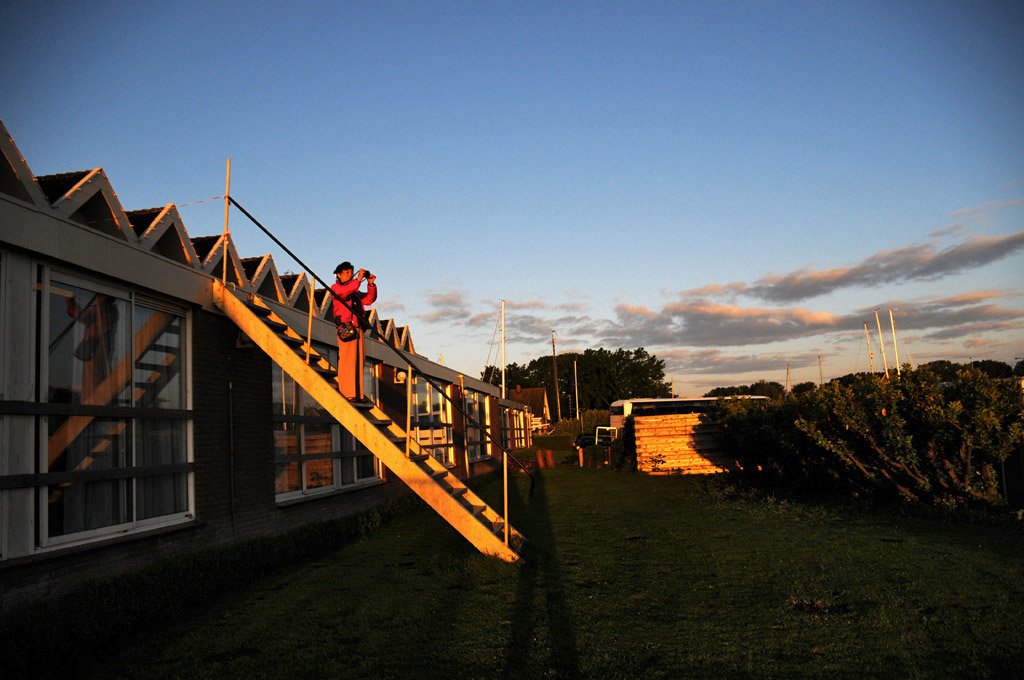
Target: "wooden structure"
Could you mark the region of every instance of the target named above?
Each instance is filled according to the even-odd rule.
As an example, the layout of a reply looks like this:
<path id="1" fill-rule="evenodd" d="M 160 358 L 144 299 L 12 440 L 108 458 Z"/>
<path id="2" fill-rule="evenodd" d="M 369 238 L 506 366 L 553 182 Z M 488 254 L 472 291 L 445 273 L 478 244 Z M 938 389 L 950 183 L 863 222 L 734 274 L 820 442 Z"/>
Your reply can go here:
<path id="1" fill-rule="evenodd" d="M 634 420 L 638 470 L 652 474 L 708 474 L 725 472 L 735 467 L 735 462 L 723 456 L 720 445 L 720 427 L 704 413 L 683 413 L 662 415 L 636 416 Z"/>
<path id="2" fill-rule="evenodd" d="M 215 280 L 211 282 L 215 302 L 240 329 L 336 420 L 455 529 L 482 552 L 513 563 L 519 556 L 509 543 L 510 537 L 515 547 L 523 541 L 520 533 L 506 526 L 504 518 L 492 509 L 455 477 L 418 442 L 408 439 L 405 431 L 372 402 L 354 404 L 340 394 L 336 383 L 337 367 L 321 355 L 265 303 L 258 296 L 234 290 Z"/>
<path id="3" fill-rule="evenodd" d="M 545 430 L 551 425 L 551 417 L 547 393 L 547 389 L 543 387 L 527 388 L 517 385 L 509 394 L 509 399 L 527 405 L 532 415 L 531 420 L 531 430 L 535 432 L 539 430 Z"/>

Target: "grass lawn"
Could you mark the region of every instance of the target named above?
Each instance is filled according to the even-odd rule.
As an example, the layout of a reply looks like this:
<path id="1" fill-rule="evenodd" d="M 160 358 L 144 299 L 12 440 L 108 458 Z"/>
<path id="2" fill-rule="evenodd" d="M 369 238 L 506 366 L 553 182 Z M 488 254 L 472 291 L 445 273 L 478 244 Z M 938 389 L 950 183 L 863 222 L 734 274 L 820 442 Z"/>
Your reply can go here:
<path id="1" fill-rule="evenodd" d="M 512 521 L 529 539 L 522 564 L 510 565 L 478 555 L 452 530 L 427 509 L 404 515 L 369 537 L 349 544 L 328 556 L 284 571 L 225 595 L 188 621 L 129 645 L 98 667 L 80 669 L 82 677 L 117 678 L 538 678 L 545 677 L 636 678 L 724 677 L 747 678 L 913 678 L 1024 677 L 1024 533 L 1020 526 L 988 526 L 803 505 L 730 493 L 719 480 L 688 477 L 651 477 L 614 471 L 563 467 L 539 472 L 534 497 L 526 498 L 526 477 L 515 477 Z M 501 481 L 490 481 L 480 492 L 495 501 Z"/>

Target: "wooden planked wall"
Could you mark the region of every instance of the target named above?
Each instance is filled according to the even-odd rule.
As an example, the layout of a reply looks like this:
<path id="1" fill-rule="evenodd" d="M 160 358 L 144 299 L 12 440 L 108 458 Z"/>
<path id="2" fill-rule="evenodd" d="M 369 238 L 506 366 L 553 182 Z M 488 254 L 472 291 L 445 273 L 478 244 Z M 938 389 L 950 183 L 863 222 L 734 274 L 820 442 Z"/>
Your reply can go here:
<path id="1" fill-rule="evenodd" d="M 666 415 L 638 416 L 634 418 L 638 470 L 652 474 L 708 474 L 724 472 L 734 468 L 735 462 L 726 458 L 720 447 L 720 427 L 705 414 L 673 414 Z"/>

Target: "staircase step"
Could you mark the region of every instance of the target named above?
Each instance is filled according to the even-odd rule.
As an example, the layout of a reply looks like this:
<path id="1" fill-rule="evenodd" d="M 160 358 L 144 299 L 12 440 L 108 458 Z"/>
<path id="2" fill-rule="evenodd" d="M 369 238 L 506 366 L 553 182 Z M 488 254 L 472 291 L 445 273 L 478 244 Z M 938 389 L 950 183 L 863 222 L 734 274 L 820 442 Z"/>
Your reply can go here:
<path id="1" fill-rule="evenodd" d="M 429 458 L 429 454 L 411 454 L 409 457 L 410 460 L 414 462 L 423 462 Z"/>
<path id="2" fill-rule="evenodd" d="M 464 496 L 469 490 L 465 487 L 455 487 L 457 488 L 452 488 L 450 492 L 452 496 L 457 497 Z"/>
<path id="3" fill-rule="evenodd" d="M 441 470 L 433 471 L 430 476 L 436 480 L 440 480 L 448 475 L 448 471 L 443 469 Z"/>
<path id="4" fill-rule="evenodd" d="M 280 337 L 288 344 L 292 346 L 304 346 L 306 341 L 303 338 L 290 336 L 285 334 L 280 334 Z"/>
<path id="5" fill-rule="evenodd" d="M 391 419 L 383 418 L 375 418 L 369 415 L 368 420 L 374 425 L 380 428 L 385 428 L 392 424 L 393 421 Z"/>
<path id="6" fill-rule="evenodd" d="M 288 328 L 288 325 L 283 322 L 279 321 L 267 317 L 262 320 L 269 328 L 279 334 Z"/>
<path id="7" fill-rule="evenodd" d="M 245 301 L 246 306 L 252 311 L 259 316 L 263 317 L 267 317 L 271 314 L 271 310 L 268 308 L 254 303 L 250 301 Z"/>

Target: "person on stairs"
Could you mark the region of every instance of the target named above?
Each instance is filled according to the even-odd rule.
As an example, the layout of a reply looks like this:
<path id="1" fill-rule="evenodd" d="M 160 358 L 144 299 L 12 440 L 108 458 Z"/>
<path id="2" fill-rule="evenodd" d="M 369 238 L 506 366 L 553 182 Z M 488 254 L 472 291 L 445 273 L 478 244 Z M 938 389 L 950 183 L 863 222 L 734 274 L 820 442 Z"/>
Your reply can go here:
<path id="1" fill-rule="evenodd" d="M 333 301 L 333 309 L 338 338 L 339 355 L 338 362 L 338 384 L 340 393 L 351 401 L 363 401 L 363 368 L 365 360 L 364 329 L 369 327 L 365 307 L 373 303 L 377 297 L 376 277 L 368 271 L 361 269 L 355 274 L 352 264 L 346 261 L 338 265 L 334 271 L 337 281 L 331 288 L 334 294 Z M 361 282 L 367 281 L 367 290 L 363 292 L 359 290 Z"/>

